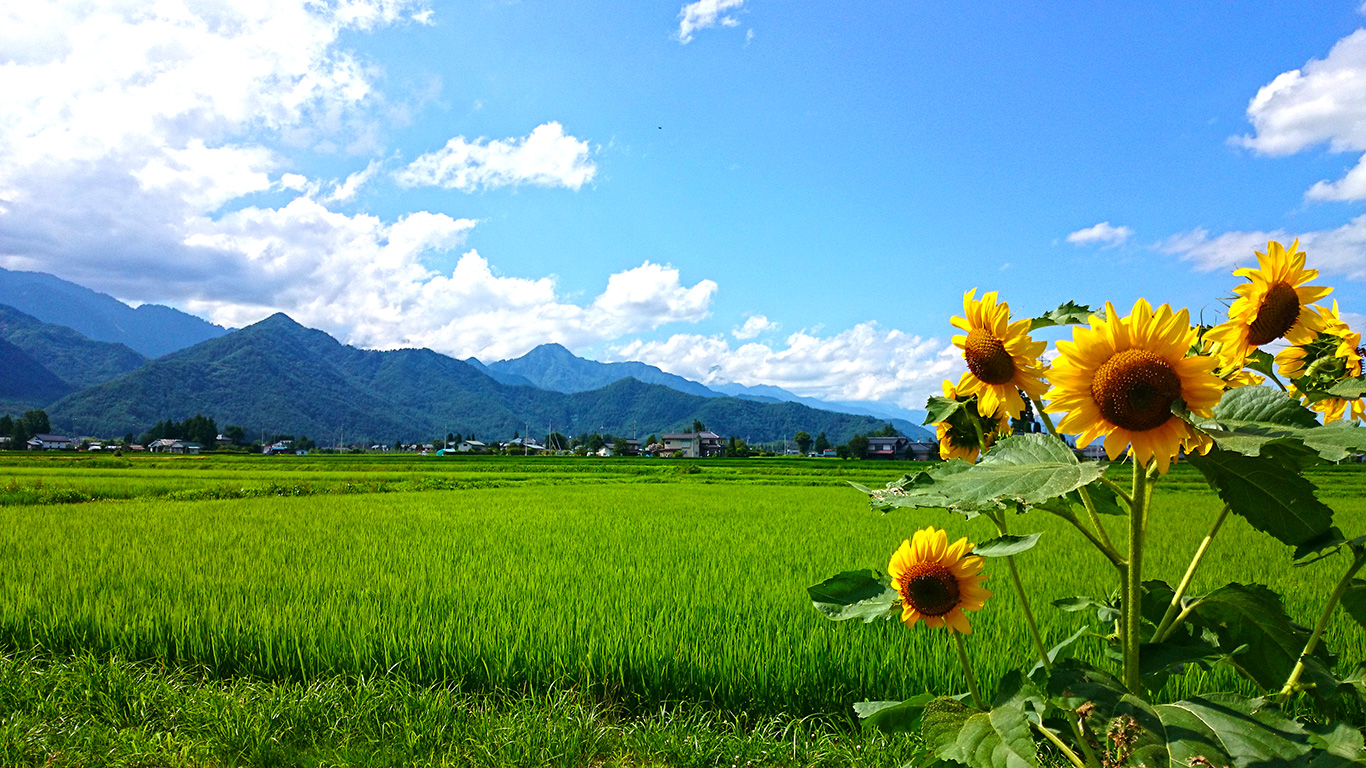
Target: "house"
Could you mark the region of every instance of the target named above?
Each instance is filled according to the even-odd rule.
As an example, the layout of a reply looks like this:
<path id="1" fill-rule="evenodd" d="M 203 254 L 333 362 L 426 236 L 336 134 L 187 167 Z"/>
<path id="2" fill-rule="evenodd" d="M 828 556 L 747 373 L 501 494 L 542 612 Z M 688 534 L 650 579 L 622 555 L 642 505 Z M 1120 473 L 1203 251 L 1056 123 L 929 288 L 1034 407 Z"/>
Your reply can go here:
<path id="1" fill-rule="evenodd" d="M 902 460 L 906 458 L 907 450 L 911 442 L 908 438 L 899 435 L 892 437 L 869 437 L 865 457 L 871 459 L 881 459 Z"/>
<path id="2" fill-rule="evenodd" d="M 27 450 L 71 450 L 75 448 L 76 443 L 70 438 L 64 436 L 48 434 L 37 434 L 27 441 Z"/>
<path id="3" fill-rule="evenodd" d="M 617 453 L 615 443 L 606 445 L 593 455 L 604 457 L 610 457 L 615 455 L 628 456 L 637 456 L 641 454 L 641 442 L 638 440 L 628 438 L 624 440 L 624 452 Z"/>
<path id="4" fill-rule="evenodd" d="M 263 455 L 285 455 L 294 453 L 292 446 L 292 441 L 282 440 L 267 446 L 263 446 L 262 451 Z"/>
<path id="5" fill-rule="evenodd" d="M 1086 460 L 1094 460 L 1101 461 L 1108 460 L 1108 456 L 1105 450 L 1103 441 L 1097 440 L 1087 445 L 1086 447 L 1079 450 L 1081 457 Z"/>
<path id="6" fill-rule="evenodd" d="M 463 453 L 485 453 L 488 449 L 485 443 L 475 440 L 464 440 L 458 445 L 456 450 Z"/>
<path id="7" fill-rule="evenodd" d="M 932 461 L 939 458 L 939 446 L 937 442 L 932 440 L 924 440 L 922 441 L 913 441 L 907 446 L 906 457 L 908 460 L 919 461 Z"/>
<path id="8" fill-rule="evenodd" d="M 681 452 L 683 456 L 691 458 L 717 456 L 723 454 L 725 449 L 725 440 L 713 432 L 705 431 L 698 433 L 669 433 L 661 436 L 665 453 L 670 455 Z"/>
<path id="9" fill-rule="evenodd" d="M 188 454 L 198 454 L 202 449 L 202 445 L 196 442 L 167 438 L 163 438 L 152 442 L 147 447 L 147 451 L 155 453 Z"/>

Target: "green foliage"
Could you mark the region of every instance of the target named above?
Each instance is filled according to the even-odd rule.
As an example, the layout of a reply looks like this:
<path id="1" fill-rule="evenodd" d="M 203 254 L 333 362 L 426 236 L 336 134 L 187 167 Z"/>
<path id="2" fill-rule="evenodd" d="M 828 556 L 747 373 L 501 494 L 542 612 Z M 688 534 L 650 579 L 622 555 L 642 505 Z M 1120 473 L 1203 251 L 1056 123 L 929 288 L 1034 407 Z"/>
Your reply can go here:
<path id="1" fill-rule="evenodd" d="M 1003 557 L 1012 556 L 1027 551 L 1035 546 L 1042 534 L 1014 535 L 1006 534 L 979 544 L 974 547 L 973 554 L 984 557 Z"/>
<path id="2" fill-rule="evenodd" d="M 1043 503 L 1097 480 L 1104 472 L 1104 466 L 1093 462 L 1080 462 L 1069 448 L 1059 440 L 1047 435 L 1022 435 L 1004 439 L 994 447 L 975 465 L 958 460 L 946 462 L 930 470 L 906 476 L 878 491 L 863 490 L 872 494 L 875 506 L 888 510 L 898 508 L 940 507 L 960 512 L 970 517 L 984 510 L 993 510 L 1017 504 L 1030 505 Z"/>
<path id="3" fill-rule="evenodd" d="M 867 453 L 869 442 L 868 437 L 860 434 L 855 434 L 848 442 L 847 446 L 849 458 L 858 459 L 864 459 Z"/>
<path id="4" fill-rule="evenodd" d="M 1189 462 L 1200 470 L 1233 512 L 1241 516 L 1255 527 L 1292 546 L 1297 546 L 1327 532 L 1332 522 L 1332 510 L 1316 498 L 1314 485 L 1299 472 L 1305 456 L 1304 449 L 1292 443 L 1278 442 L 1263 444 L 1261 455 L 1250 456 L 1216 447 L 1206 455 L 1192 454 Z"/>
<path id="5" fill-rule="evenodd" d="M 808 593 L 816 610 L 827 618 L 838 621 L 860 618 L 864 623 L 891 617 L 893 610 L 898 607 L 899 594 L 887 584 L 886 576 L 879 572 L 866 569 L 842 573 L 808 588 Z"/>
<path id="6" fill-rule="evenodd" d="M 1219 639 L 1215 646 L 1263 689 L 1274 691 L 1284 682 L 1299 659 L 1309 634 L 1307 629 L 1295 626 L 1286 612 L 1278 595 L 1262 585 L 1247 586 L 1235 583 L 1227 585 L 1195 601 L 1191 621 L 1198 626 L 1211 632 Z M 1330 655 L 1321 650 L 1318 656 L 1328 664 Z"/>
<path id="7" fill-rule="evenodd" d="M 1338 422 L 1320 426 L 1314 413 L 1283 393 L 1268 387 L 1249 386 L 1238 388 L 1226 394 L 1213 413 L 1213 419 L 1191 419 L 1223 449 L 1255 456 L 1268 444 L 1293 442 L 1300 443 L 1317 453 L 1324 460 L 1339 461 L 1358 451 L 1366 450 L 1366 430 L 1348 422 Z"/>
<path id="8" fill-rule="evenodd" d="M 1030 727 L 1027 707 L 1031 701 L 1039 698 L 1038 691 L 1018 672 L 1011 672 L 1002 680 L 999 693 L 989 711 L 982 712 L 948 698 L 937 699 L 926 706 L 923 717 L 922 734 L 928 746 L 938 757 L 975 768 L 1021 768 L 1040 765 Z"/>
<path id="9" fill-rule="evenodd" d="M 1090 316 L 1094 315 L 1104 318 L 1103 310 L 1094 310 L 1086 305 L 1080 305 L 1073 301 L 1068 301 L 1052 311 L 1031 320 L 1030 331 L 1053 326 L 1073 324 L 1084 324 L 1089 322 Z"/>
<path id="10" fill-rule="evenodd" d="M 806 455 L 810 453 L 813 444 L 813 440 L 810 434 L 805 431 L 800 431 L 794 437 L 794 441 L 797 445 L 797 449 L 801 455 Z"/>

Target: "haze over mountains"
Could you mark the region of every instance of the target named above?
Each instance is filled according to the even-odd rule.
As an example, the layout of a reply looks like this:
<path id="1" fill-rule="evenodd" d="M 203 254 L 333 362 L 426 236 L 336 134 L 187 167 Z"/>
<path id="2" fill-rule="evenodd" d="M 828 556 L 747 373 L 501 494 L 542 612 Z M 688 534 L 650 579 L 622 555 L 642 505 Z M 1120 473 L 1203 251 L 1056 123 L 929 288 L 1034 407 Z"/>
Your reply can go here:
<path id="1" fill-rule="evenodd" d="M 541 345 L 519 358 L 486 364 L 472 358 L 464 362 L 426 349 L 374 351 L 345 346 L 323 332 L 303 327 L 282 313 L 233 332 L 170 308 L 145 305 L 135 310 L 110 297 L 48 275 L 0 270 L 0 297 L 17 298 L 34 313 L 0 303 L 0 413 L 45 407 L 55 427 L 71 433 L 110 436 L 143 431 L 164 418 L 182 419 L 199 413 L 252 430 L 310 435 L 321 444 L 364 441 L 425 440 L 454 431 L 502 440 L 515 434 L 606 432 L 639 436 L 683 429 L 699 418 L 713 431 L 755 442 L 788 439 L 798 431 L 825 432 L 835 442 L 880 428 L 887 420 L 915 439 L 929 434 L 909 421 L 856 413 L 774 387 L 728 387 L 725 393 L 640 362 L 601 363 L 580 358 L 558 344 Z M 153 360 L 130 344 L 93 339 L 92 334 L 135 342 L 147 351 L 171 350 Z M 86 332 L 46 318 L 80 319 Z"/>

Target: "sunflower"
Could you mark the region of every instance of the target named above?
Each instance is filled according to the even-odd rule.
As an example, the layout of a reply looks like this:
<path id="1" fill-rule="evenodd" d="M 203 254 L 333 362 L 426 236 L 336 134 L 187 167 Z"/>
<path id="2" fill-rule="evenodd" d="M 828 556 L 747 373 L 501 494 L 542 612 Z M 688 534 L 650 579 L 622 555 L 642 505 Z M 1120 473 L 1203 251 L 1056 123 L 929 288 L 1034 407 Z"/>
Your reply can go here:
<path id="1" fill-rule="evenodd" d="M 976 288 L 964 295 L 965 317 L 952 317 L 952 324 L 968 333 L 952 337 L 953 344 L 962 349 L 969 371 L 960 382 L 959 389 L 964 396 L 977 395 L 981 412 L 992 413 L 1003 408 L 1006 416 L 1017 416 L 1025 407 L 1018 390 L 1023 389 L 1032 399 L 1040 396 L 1048 389 L 1037 360 L 1047 346 L 1045 341 L 1034 342 L 1028 334 L 1031 322 L 1027 319 L 1011 323 L 1008 304 L 997 302 L 997 292 L 986 293 L 980 300 L 974 299 Z"/>
<path id="2" fill-rule="evenodd" d="M 1317 364 L 1319 369 L 1330 367 L 1337 373 L 1354 377 L 1361 376 L 1362 356 L 1359 350 L 1363 335 L 1352 330 L 1340 317 L 1337 302 L 1333 301 L 1332 309 L 1316 306 L 1312 308 L 1318 314 L 1321 330 L 1312 341 L 1287 347 L 1275 357 L 1281 374 L 1293 380 L 1305 375 Z"/>
<path id="3" fill-rule="evenodd" d="M 958 388 L 946 379 L 943 383 L 944 397 L 964 403 L 964 407 L 945 420 L 937 423 L 936 429 L 940 455 L 943 460 L 958 458 L 974 463 L 981 452 L 991 447 L 999 436 L 1010 433 L 1009 418 L 1000 409 L 989 417 L 981 417 L 976 398 L 960 396 Z M 970 374 L 964 372 L 963 379 L 969 378 Z M 959 386 L 964 386 L 961 380 Z"/>
<path id="4" fill-rule="evenodd" d="M 964 537 L 949 546 L 946 531 L 931 527 L 916 532 L 912 540 L 905 540 L 893 555 L 888 568 L 893 586 L 900 596 L 902 607 L 902 621 L 912 628 L 922 618 L 929 627 L 947 626 L 964 635 L 971 633 L 971 627 L 963 611 L 978 611 L 992 593 L 979 586 L 985 576 L 981 575 L 984 558 L 970 554 L 974 546 Z"/>
<path id="5" fill-rule="evenodd" d="M 1139 298 L 1128 317 L 1121 318 L 1108 301 L 1104 320 L 1092 315 L 1089 327 L 1075 329 L 1072 342 L 1058 341 L 1060 356 L 1052 365 L 1053 386 L 1047 411 L 1066 414 L 1059 424 L 1059 431 L 1078 434 L 1077 444 L 1082 447 L 1102 436 L 1107 455 L 1113 460 L 1122 455 L 1126 446 L 1131 446 L 1134 457 L 1145 465 L 1155 458 L 1160 471 L 1166 473 L 1171 458 L 1182 447 L 1207 446 L 1203 436 L 1171 412 L 1172 404 L 1181 399 L 1190 411 L 1207 417 L 1224 392 L 1224 382 L 1213 375 L 1216 359 L 1202 355 L 1186 356 L 1197 331 L 1189 326 L 1187 310 L 1174 313 L 1165 303 L 1154 312 L 1146 300 Z"/>
<path id="6" fill-rule="evenodd" d="M 1229 320 L 1211 330 L 1205 337 L 1220 344 L 1220 356 L 1225 365 L 1241 365 L 1252 350 L 1275 340 L 1285 338 L 1292 344 L 1309 343 L 1321 328 L 1318 314 L 1304 310 L 1331 293 L 1332 287 L 1304 285 L 1318 276 L 1317 270 L 1304 270 L 1305 252 L 1299 251 L 1297 238 L 1288 251 L 1278 242 L 1268 241 L 1266 253 L 1257 252 L 1259 267 L 1238 269 L 1233 274 L 1249 280 L 1233 290 L 1239 296 L 1230 307 Z"/>

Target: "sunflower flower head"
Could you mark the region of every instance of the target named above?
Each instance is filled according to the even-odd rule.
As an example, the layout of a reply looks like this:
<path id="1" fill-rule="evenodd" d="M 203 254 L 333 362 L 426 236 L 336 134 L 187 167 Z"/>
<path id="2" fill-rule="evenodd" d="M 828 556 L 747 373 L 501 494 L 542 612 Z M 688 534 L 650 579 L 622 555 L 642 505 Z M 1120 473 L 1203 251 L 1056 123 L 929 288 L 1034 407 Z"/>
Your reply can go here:
<path id="1" fill-rule="evenodd" d="M 1310 343 L 1289 346 L 1276 357 L 1281 373 L 1292 380 L 1292 395 L 1308 400 L 1309 408 L 1324 414 L 1325 421 L 1346 419 L 1359 420 L 1363 418 L 1363 406 L 1361 398 L 1346 398 L 1326 396 L 1322 394 L 1340 382 L 1361 376 L 1363 355 L 1361 334 L 1352 330 L 1341 318 L 1335 301 L 1331 309 L 1314 307 L 1320 318 L 1323 328 Z M 1320 393 L 1311 398 L 1307 393 Z"/>
<path id="2" fill-rule="evenodd" d="M 1130 448 L 1135 459 L 1145 465 L 1156 460 L 1160 472 L 1167 472 L 1171 458 L 1182 448 L 1205 447 L 1208 440 L 1172 412 L 1172 406 L 1180 399 L 1191 412 L 1207 417 L 1222 396 L 1226 384 L 1213 374 L 1217 362 L 1213 357 L 1187 354 L 1198 331 L 1190 326 L 1186 309 L 1174 314 L 1167 304 L 1154 311 L 1146 300 L 1138 299 L 1129 315 L 1122 318 L 1108 302 L 1105 320 L 1093 315 L 1088 326 L 1075 328 L 1072 341 L 1058 341 L 1059 358 L 1052 365 L 1053 386 L 1047 411 L 1065 414 L 1057 429 L 1078 435 L 1077 444 L 1082 447 L 1101 437 L 1108 457 L 1114 461 Z"/>
<path id="3" fill-rule="evenodd" d="M 1047 389 L 1038 360 L 1046 347 L 1046 341 L 1032 341 L 1028 333 L 1031 322 L 1027 319 L 1011 323 L 1008 304 L 997 302 L 997 292 L 986 293 L 980 300 L 975 298 L 976 288 L 964 295 L 964 317 L 953 317 L 951 323 L 967 333 L 953 336 L 953 344 L 962 350 L 969 370 L 958 386 L 963 396 L 977 396 L 981 413 L 994 413 L 1001 409 L 1007 417 L 1018 416 L 1025 406 L 1018 390 L 1023 390 L 1032 398 L 1041 396 Z"/>
<path id="4" fill-rule="evenodd" d="M 1233 289 L 1238 297 L 1230 307 L 1228 321 L 1210 331 L 1206 337 L 1220 345 L 1220 357 L 1226 367 L 1239 366 L 1254 349 L 1283 337 L 1292 344 L 1309 343 L 1321 329 L 1320 316 L 1309 307 L 1332 292 L 1332 288 L 1305 284 L 1318 276 L 1318 271 L 1304 268 L 1306 256 L 1295 240 L 1288 250 L 1276 241 L 1268 241 L 1266 253 L 1257 252 L 1259 267 L 1238 269 L 1233 274 L 1249 280 Z"/>
<path id="5" fill-rule="evenodd" d="M 974 546 L 964 537 L 949 545 L 946 531 L 931 526 L 916 532 L 912 539 L 904 541 L 892 556 L 888 569 L 893 587 L 899 594 L 902 607 L 902 621 L 910 628 L 922 620 L 930 627 L 947 627 L 961 634 L 971 634 L 971 628 L 964 611 L 978 611 L 992 594 L 979 585 L 986 577 L 981 574 L 984 558 L 970 554 Z"/>
<path id="6" fill-rule="evenodd" d="M 944 420 L 937 423 L 936 427 L 940 456 L 946 460 L 957 458 L 974 463 L 981 453 L 991 447 L 1001 435 L 1010 435 L 1009 417 L 1000 409 L 986 417 L 980 415 L 978 398 L 961 396 L 962 381 L 957 387 L 947 380 L 943 384 L 944 397 L 962 403 L 963 407 L 957 410 Z M 965 373 L 963 379 L 969 378 L 970 374 Z"/>

